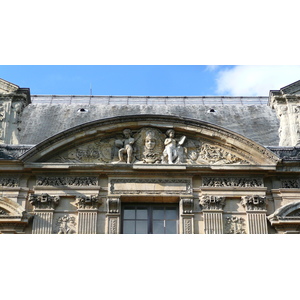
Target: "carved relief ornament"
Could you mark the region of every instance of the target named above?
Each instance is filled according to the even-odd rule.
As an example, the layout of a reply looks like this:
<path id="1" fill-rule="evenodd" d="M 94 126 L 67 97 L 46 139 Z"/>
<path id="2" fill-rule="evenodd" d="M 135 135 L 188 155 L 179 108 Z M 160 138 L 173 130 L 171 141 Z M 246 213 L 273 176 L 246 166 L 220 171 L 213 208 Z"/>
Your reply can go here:
<path id="1" fill-rule="evenodd" d="M 56 222 L 56 228 L 55 233 L 60 234 L 72 234 L 76 233 L 76 220 L 75 216 L 64 215 L 63 217 L 59 217 Z"/>
<path id="2" fill-rule="evenodd" d="M 120 211 L 120 198 L 114 197 L 111 197 L 107 198 L 107 212 L 110 213 L 119 213 Z"/>
<path id="3" fill-rule="evenodd" d="M 225 232 L 225 233 L 230 234 L 244 234 L 246 233 L 245 226 L 245 222 L 244 218 L 240 217 L 233 216 L 231 217 L 226 217 Z"/>
<path id="4" fill-rule="evenodd" d="M 51 196 L 45 193 L 43 194 L 31 194 L 29 200 L 29 201 L 35 208 L 42 209 L 53 209 L 58 205 L 59 201 L 59 197 L 57 196 Z"/>
<path id="5" fill-rule="evenodd" d="M 221 196 L 204 195 L 200 197 L 199 205 L 200 204 L 204 210 L 222 210 L 225 204 L 225 197 Z"/>
<path id="6" fill-rule="evenodd" d="M 249 178 L 231 177 L 233 178 L 227 177 L 203 177 L 203 186 L 214 187 L 263 187 L 263 179 L 261 178 Z"/>
<path id="7" fill-rule="evenodd" d="M 169 129 L 164 133 L 157 128 L 149 127 L 144 127 L 136 131 L 127 128 L 122 133 L 118 133 L 111 136 L 81 145 L 74 149 L 70 149 L 58 156 L 54 158 L 50 161 L 75 163 L 79 162 L 84 163 L 90 162 L 101 163 L 111 163 L 116 164 L 120 163 L 127 164 L 193 164 L 197 165 L 252 164 L 253 157 L 246 154 L 244 150 L 236 149 L 235 154 L 225 146 L 204 138 L 198 138 L 194 136 L 189 137 L 180 133 L 176 133 L 174 129 Z M 262 150 L 258 149 L 262 154 L 266 154 L 266 149 Z"/>
<path id="8" fill-rule="evenodd" d="M 40 176 L 37 178 L 36 185 L 39 186 L 96 186 L 98 185 L 98 181 L 97 177 L 90 176 L 80 177 L 62 177 L 56 176 L 48 177 Z"/>
<path id="9" fill-rule="evenodd" d="M 243 196 L 241 202 L 241 203 L 246 209 L 247 210 L 265 210 L 266 208 L 266 198 L 265 196 L 253 195 L 251 196 Z"/>
<path id="10" fill-rule="evenodd" d="M 97 209 L 99 204 L 101 204 L 100 198 L 99 195 L 92 195 L 90 196 L 86 196 L 78 197 L 77 196 L 76 201 L 75 205 L 79 208 L 77 209 Z"/>
<path id="11" fill-rule="evenodd" d="M 183 214 L 192 214 L 194 209 L 194 199 L 190 198 L 183 198 L 181 199 L 182 203 L 182 208 Z"/>

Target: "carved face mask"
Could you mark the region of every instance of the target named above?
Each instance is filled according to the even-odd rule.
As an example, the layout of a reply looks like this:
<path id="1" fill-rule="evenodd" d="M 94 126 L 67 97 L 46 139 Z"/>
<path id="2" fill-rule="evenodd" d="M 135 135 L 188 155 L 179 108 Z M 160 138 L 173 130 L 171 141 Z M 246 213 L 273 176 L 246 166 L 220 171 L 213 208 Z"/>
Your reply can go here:
<path id="1" fill-rule="evenodd" d="M 149 132 L 146 137 L 145 141 L 145 145 L 146 149 L 151 150 L 153 150 L 155 148 L 156 144 L 156 139 L 154 137 L 152 132 Z"/>

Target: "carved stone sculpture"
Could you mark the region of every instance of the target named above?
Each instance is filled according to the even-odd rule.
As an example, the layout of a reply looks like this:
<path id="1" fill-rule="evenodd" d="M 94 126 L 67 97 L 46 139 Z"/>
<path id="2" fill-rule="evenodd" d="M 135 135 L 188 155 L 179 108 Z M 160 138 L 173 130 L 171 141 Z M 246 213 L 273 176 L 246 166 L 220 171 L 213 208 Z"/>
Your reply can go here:
<path id="1" fill-rule="evenodd" d="M 70 216 L 64 215 L 63 217 L 59 217 L 57 221 L 57 228 L 58 226 L 57 233 L 60 234 L 71 234 L 76 233 L 75 226 L 75 218 L 74 216 Z"/>
<path id="2" fill-rule="evenodd" d="M 76 203 L 75 205 L 80 209 L 97 209 L 98 205 L 100 204 L 100 200 L 98 195 L 90 195 L 92 196 L 80 197 L 76 198 Z"/>
<path id="3" fill-rule="evenodd" d="M 192 214 L 194 209 L 194 200 L 191 198 L 184 198 L 180 200 L 182 201 L 182 209 L 184 214 Z"/>
<path id="4" fill-rule="evenodd" d="M 225 204 L 225 197 L 221 196 L 214 196 L 208 195 L 205 195 L 201 196 L 199 204 L 204 208 L 202 209 L 207 209 L 211 210 L 214 209 L 221 210 Z"/>
<path id="5" fill-rule="evenodd" d="M 171 164 L 176 163 L 183 163 L 184 155 L 184 150 L 182 146 L 185 141 L 186 137 L 182 136 L 180 140 L 177 142 L 175 138 L 175 132 L 173 129 L 169 129 L 166 133 L 167 137 L 164 142 L 165 148 L 163 152 L 162 162 L 165 163 Z"/>
<path id="6" fill-rule="evenodd" d="M 146 133 L 144 148 L 143 157 L 143 161 L 146 163 L 157 163 L 161 161 L 161 154 L 156 151 L 155 150 L 157 142 L 157 139 L 155 131 L 151 130 L 148 130 Z"/>
<path id="7" fill-rule="evenodd" d="M 119 162 L 125 162 L 125 160 L 124 156 L 126 156 L 126 162 L 129 164 L 133 162 L 133 145 L 135 141 L 135 140 L 132 136 L 131 138 L 132 132 L 130 129 L 124 129 L 123 132 L 125 139 L 121 140 L 116 140 L 115 143 L 116 147 L 120 148 L 118 152 Z"/>
<path id="8" fill-rule="evenodd" d="M 225 233 L 230 234 L 244 234 L 246 233 L 245 228 L 245 221 L 244 219 L 240 217 L 233 216 L 231 217 L 226 217 L 225 232 Z"/>
<path id="9" fill-rule="evenodd" d="M 266 197 L 264 196 L 254 195 L 252 196 L 243 196 L 242 199 L 241 204 L 248 210 L 265 210 L 266 208 Z"/>
<path id="10" fill-rule="evenodd" d="M 35 208 L 42 209 L 48 209 L 53 208 L 53 209 L 58 205 L 59 201 L 59 197 L 57 196 L 51 196 L 47 194 L 38 194 L 40 195 L 35 194 L 31 194 L 30 197 L 29 201 Z"/>

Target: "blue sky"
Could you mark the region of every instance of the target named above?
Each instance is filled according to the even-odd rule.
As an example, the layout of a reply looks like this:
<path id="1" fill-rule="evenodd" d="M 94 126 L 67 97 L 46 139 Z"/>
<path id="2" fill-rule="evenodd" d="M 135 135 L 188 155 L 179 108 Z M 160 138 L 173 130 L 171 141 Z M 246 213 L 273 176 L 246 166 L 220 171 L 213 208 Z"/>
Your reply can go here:
<path id="1" fill-rule="evenodd" d="M 39 94 L 74 95 L 89 95 L 91 90 L 93 95 L 130 95 L 153 96 L 188 96 L 207 95 L 252 96 L 268 96 L 269 89 L 278 89 L 300 79 L 300 66 L 255 66 L 203 65 L 1 65 L 0 70 L 0 77 L 21 87 L 28 87 L 33 95 Z"/>

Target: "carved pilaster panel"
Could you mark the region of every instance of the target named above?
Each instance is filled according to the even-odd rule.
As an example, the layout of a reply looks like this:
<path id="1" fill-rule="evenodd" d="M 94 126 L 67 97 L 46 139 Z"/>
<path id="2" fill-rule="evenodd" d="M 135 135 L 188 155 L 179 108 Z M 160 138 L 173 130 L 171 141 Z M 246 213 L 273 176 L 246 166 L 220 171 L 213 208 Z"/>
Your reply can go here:
<path id="1" fill-rule="evenodd" d="M 183 226 L 182 231 L 183 234 L 193 234 L 194 232 L 194 216 L 190 216 L 186 215 L 182 217 L 182 222 Z"/>
<path id="2" fill-rule="evenodd" d="M 106 233 L 109 234 L 119 234 L 120 232 L 120 215 L 118 214 L 108 214 L 107 216 Z"/>
<path id="3" fill-rule="evenodd" d="M 207 211 L 203 213 L 204 221 L 204 230 L 205 234 L 223 234 L 223 216 L 222 212 L 210 211 L 212 212 Z"/>
<path id="4" fill-rule="evenodd" d="M 96 234 L 97 224 L 97 212 L 95 211 L 79 211 L 78 214 L 78 234 Z"/>
<path id="5" fill-rule="evenodd" d="M 120 198 L 114 197 L 111 197 L 107 198 L 107 206 L 106 225 L 106 233 L 109 234 L 119 234 L 120 232 Z"/>
<path id="6" fill-rule="evenodd" d="M 31 194 L 30 197 L 29 201 L 35 208 L 36 209 L 53 209 L 58 205 L 59 201 L 59 197 L 57 196 L 51 196 L 47 194 L 43 193 L 45 194 Z"/>
<path id="7" fill-rule="evenodd" d="M 204 210 L 222 210 L 225 204 L 225 197 L 221 196 L 204 195 L 200 197 L 199 205 L 200 204 Z"/>
<path id="8" fill-rule="evenodd" d="M 247 210 L 265 210 L 266 208 L 266 198 L 265 196 L 253 195 L 251 196 L 243 196 L 241 202 L 241 203 L 246 209 Z"/>
<path id="9" fill-rule="evenodd" d="M 50 211 L 44 211 L 42 212 L 36 212 L 34 217 L 33 222 L 32 234 L 50 234 L 52 233 L 53 219 L 53 211 L 49 212 Z"/>

